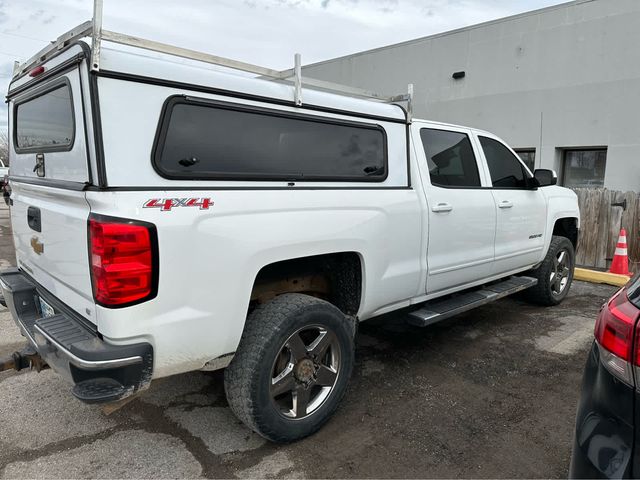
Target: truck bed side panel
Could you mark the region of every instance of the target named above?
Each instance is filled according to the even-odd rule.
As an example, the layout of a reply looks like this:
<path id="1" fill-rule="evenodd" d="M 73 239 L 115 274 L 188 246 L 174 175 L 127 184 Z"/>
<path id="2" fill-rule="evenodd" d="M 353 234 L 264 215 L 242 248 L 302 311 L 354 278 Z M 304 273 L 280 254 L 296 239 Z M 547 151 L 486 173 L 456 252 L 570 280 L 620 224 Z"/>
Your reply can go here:
<path id="1" fill-rule="evenodd" d="M 159 286 L 157 297 L 149 302 L 119 310 L 111 310 L 98 307 L 98 328 L 106 339 L 146 340 L 153 344 L 155 357 L 154 376 L 163 376 L 200 368 L 211 359 L 235 351 L 243 330 L 253 283 L 261 268 L 277 261 L 335 252 L 356 252 L 361 256 L 363 267 L 363 296 L 359 316 L 363 320 L 382 307 L 415 296 L 421 282 L 422 266 L 418 260 L 421 246 L 421 225 L 417 192 L 411 189 L 373 190 L 316 190 L 216 191 L 86 192 L 92 212 L 144 220 L 157 226 L 160 257 Z M 210 197 L 214 205 L 205 211 L 195 207 L 176 207 L 164 212 L 159 208 L 141 208 L 149 199 Z"/>

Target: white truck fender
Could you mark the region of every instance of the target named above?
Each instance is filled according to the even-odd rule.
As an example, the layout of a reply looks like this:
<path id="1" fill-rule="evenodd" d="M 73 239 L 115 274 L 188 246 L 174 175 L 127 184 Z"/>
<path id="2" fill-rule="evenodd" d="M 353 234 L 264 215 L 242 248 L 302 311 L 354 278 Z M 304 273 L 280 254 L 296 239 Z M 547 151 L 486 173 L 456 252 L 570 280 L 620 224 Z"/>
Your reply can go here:
<path id="1" fill-rule="evenodd" d="M 542 188 L 541 189 L 547 201 L 547 210 L 548 208 L 545 244 L 543 256 L 540 260 L 543 260 L 549 248 L 553 234 L 554 228 L 557 222 L 562 219 L 575 219 L 576 223 L 576 228 L 580 230 L 580 213 L 577 195 L 571 190 L 567 188 L 556 186 Z"/>

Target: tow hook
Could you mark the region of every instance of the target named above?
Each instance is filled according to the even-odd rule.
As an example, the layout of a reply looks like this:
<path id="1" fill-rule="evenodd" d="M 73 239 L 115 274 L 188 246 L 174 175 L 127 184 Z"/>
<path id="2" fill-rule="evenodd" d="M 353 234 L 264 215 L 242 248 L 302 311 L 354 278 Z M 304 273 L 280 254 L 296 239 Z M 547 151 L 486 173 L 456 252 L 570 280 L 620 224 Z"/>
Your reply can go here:
<path id="1" fill-rule="evenodd" d="M 31 347 L 27 347 L 19 352 L 15 352 L 8 357 L 0 358 L 0 372 L 11 370 L 20 371 L 26 369 L 34 370 L 39 372 L 45 369 L 49 368 L 47 364 L 37 352 Z"/>

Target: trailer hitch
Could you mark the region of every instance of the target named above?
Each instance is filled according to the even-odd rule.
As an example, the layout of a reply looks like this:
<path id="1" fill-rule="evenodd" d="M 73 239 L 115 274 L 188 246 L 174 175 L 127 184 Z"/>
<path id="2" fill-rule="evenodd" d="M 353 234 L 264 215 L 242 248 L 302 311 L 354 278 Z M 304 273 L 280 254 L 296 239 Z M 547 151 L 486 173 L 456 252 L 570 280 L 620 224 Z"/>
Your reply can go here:
<path id="1" fill-rule="evenodd" d="M 47 364 L 37 352 L 31 347 L 27 347 L 19 352 L 15 352 L 8 357 L 0 358 L 0 372 L 11 370 L 20 371 L 26 369 L 34 370 L 38 372 L 42 371 L 44 369 L 49 368 Z"/>

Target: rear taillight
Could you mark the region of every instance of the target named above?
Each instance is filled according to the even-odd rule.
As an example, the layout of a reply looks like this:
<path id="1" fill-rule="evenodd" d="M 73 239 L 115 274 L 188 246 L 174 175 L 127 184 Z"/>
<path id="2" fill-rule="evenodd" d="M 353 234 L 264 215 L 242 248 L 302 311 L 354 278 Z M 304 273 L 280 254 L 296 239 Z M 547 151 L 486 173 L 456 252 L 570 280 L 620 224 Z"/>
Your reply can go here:
<path id="1" fill-rule="evenodd" d="M 640 337 L 636 332 L 635 325 L 640 313 L 639 309 L 629 302 L 625 290 L 621 290 L 604 306 L 597 320 L 595 330 L 595 337 L 600 348 L 601 360 L 608 370 L 626 383 L 633 385 L 633 366 L 640 366 Z"/>
<path id="2" fill-rule="evenodd" d="M 154 225 L 140 222 L 96 216 L 89 219 L 89 236 L 91 268 L 94 298 L 98 304 L 108 307 L 122 307 L 145 301 L 154 297 L 157 291 L 157 234 Z"/>

